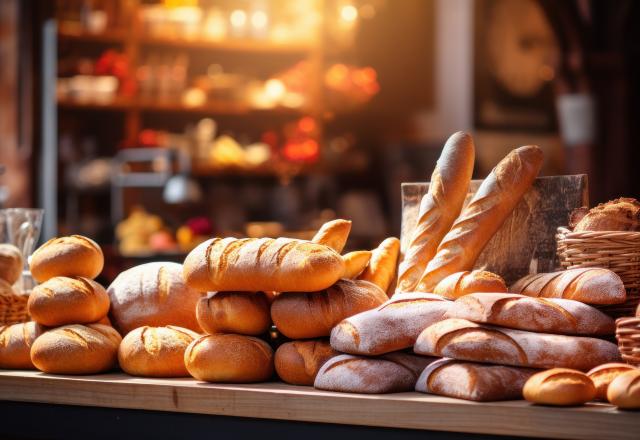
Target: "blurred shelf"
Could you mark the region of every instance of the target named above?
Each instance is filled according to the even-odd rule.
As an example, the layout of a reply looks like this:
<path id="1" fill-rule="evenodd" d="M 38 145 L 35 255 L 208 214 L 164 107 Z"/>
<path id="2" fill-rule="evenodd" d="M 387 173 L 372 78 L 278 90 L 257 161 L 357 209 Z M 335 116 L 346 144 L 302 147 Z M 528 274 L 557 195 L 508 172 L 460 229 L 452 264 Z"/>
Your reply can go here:
<path id="1" fill-rule="evenodd" d="M 249 53 L 256 54 L 260 53 L 273 54 L 303 54 L 311 51 L 316 48 L 312 42 L 282 43 L 262 40 L 232 39 L 221 41 L 191 39 L 187 39 L 176 37 L 156 37 L 144 36 L 140 39 L 141 45 L 160 47 L 170 47 L 180 49 L 192 49 Z"/>
<path id="2" fill-rule="evenodd" d="M 80 30 L 78 31 L 74 31 L 66 29 L 60 29 L 58 32 L 58 39 L 61 41 L 66 41 L 81 42 L 103 44 L 123 44 L 125 41 L 125 32 L 118 30 L 111 30 L 107 32 L 97 33 L 92 33 Z"/>
<path id="3" fill-rule="evenodd" d="M 362 167 L 347 160 L 341 164 L 329 165 L 320 163 L 308 164 L 284 163 L 276 165 L 253 168 L 227 167 L 214 167 L 204 164 L 193 163 L 191 174 L 196 177 L 211 178 L 256 178 L 260 177 L 265 178 L 293 178 L 297 176 L 320 175 L 334 175 L 355 173 L 362 171 Z"/>

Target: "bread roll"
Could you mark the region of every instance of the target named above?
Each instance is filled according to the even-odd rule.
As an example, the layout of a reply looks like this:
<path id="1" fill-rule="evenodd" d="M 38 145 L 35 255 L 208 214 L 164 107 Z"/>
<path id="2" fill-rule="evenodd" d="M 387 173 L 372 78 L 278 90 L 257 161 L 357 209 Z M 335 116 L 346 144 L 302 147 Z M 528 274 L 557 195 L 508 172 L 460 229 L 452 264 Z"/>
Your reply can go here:
<path id="1" fill-rule="evenodd" d="M 70 324 L 84 324 L 98 321 L 107 315 L 110 305 L 109 297 L 102 286 L 89 278 L 79 277 L 54 277 L 33 288 L 28 300 L 28 312 L 33 320 L 43 325 L 52 327 Z"/>
<path id="2" fill-rule="evenodd" d="M 270 308 L 268 300 L 263 293 L 229 292 L 210 293 L 197 302 L 196 313 L 198 322 L 203 331 L 210 334 L 217 333 L 234 333 L 248 335 L 259 335 L 267 332 L 271 325 Z"/>
<path id="3" fill-rule="evenodd" d="M 636 199 L 630 198 L 619 198 L 599 205 L 584 213 L 576 224 L 572 226 L 574 232 L 593 231 L 640 231 L 640 204 Z"/>
<path id="4" fill-rule="evenodd" d="M 340 322 L 331 332 L 331 344 L 334 349 L 345 353 L 365 355 L 377 355 L 405 349 L 413 346 L 419 334 L 428 326 L 442 319 L 452 303 L 435 294 L 405 293 L 399 293 L 377 308 L 357 314 Z"/>
<path id="5" fill-rule="evenodd" d="M 100 246 L 92 240 L 86 237 L 78 235 L 69 236 L 51 239 L 38 248 L 30 258 L 30 268 L 32 276 L 40 283 L 44 282 L 50 278 L 58 276 L 95 278 L 102 271 L 104 263 L 104 257 Z"/>
<path id="6" fill-rule="evenodd" d="M 341 219 L 325 222 L 311 240 L 312 242 L 330 247 L 338 253 L 341 253 L 347 241 L 351 228 L 351 221 Z"/>
<path id="7" fill-rule="evenodd" d="M 623 373 L 614 379 L 609 386 L 607 392 L 607 398 L 609 402 L 618 407 L 624 409 L 636 409 L 640 408 L 640 369 L 636 369 Z"/>
<path id="8" fill-rule="evenodd" d="M 4 243 L 0 245 L 0 278 L 9 284 L 12 285 L 19 279 L 23 268 L 23 259 L 20 251 L 15 245 Z"/>
<path id="9" fill-rule="evenodd" d="M 343 258 L 345 265 L 345 270 L 342 278 L 349 279 L 355 279 L 364 271 L 368 264 L 372 256 L 372 252 L 364 250 L 365 251 L 355 251 L 344 255 Z"/>
<path id="10" fill-rule="evenodd" d="M 450 229 L 454 221 L 459 215 L 468 192 L 469 185 L 473 170 L 475 155 L 475 149 L 472 137 L 468 133 L 456 132 L 448 139 L 432 174 L 428 192 L 422 198 L 419 209 L 417 223 L 411 234 L 411 238 L 405 253 L 404 259 L 400 264 L 398 271 L 398 291 L 405 292 L 410 292 L 414 291 L 429 261 L 435 256 L 438 246 L 445 235 Z"/>
<path id="11" fill-rule="evenodd" d="M 539 172 L 543 161 L 543 152 L 538 146 L 525 146 L 512 151 L 496 166 L 482 183 L 470 202 L 463 209 L 461 213 L 441 242 L 435 256 L 428 264 L 417 286 L 418 291 L 431 292 L 438 283 L 447 276 L 460 271 L 471 270 L 484 247 L 499 229 L 532 184 Z"/>
<path id="12" fill-rule="evenodd" d="M 157 327 L 144 326 L 129 332 L 123 339 L 118 350 L 118 360 L 121 368 L 130 375 L 148 377 L 190 377 L 184 363 L 184 356 L 187 346 L 201 335 L 187 329 L 173 326 Z"/>
<path id="13" fill-rule="evenodd" d="M 313 386 L 315 378 L 319 370 L 325 362 L 331 358 L 340 354 L 332 348 L 327 340 L 316 339 L 318 340 L 308 340 L 287 342 L 279 346 L 275 353 L 275 369 L 277 374 L 284 382 L 295 385 Z"/>
<path id="14" fill-rule="evenodd" d="M 388 291 L 396 274 L 396 269 L 400 248 L 400 241 L 394 237 L 390 237 L 382 241 L 377 248 L 372 251 L 372 255 L 368 265 L 358 279 L 372 282 L 381 288 L 384 292 Z"/>
<path id="15" fill-rule="evenodd" d="M 597 309 L 581 302 L 571 300 L 554 298 L 546 299 L 529 297 L 517 294 L 499 293 L 477 293 L 458 298 L 446 314 L 447 318 L 457 318 L 464 319 L 478 323 L 489 324 L 516 329 L 558 334 L 595 335 L 610 335 L 615 333 L 615 321 Z"/>
<path id="16" fill-rule="evenodd" d="M 448 319 L 432 325 L 424 330 L 417 339 L 413 350 L 418 354 L 447 357 L 462 360 L 507 365 L 540 368 L 566 367 L 585 371 L 603 363 L 619 361 L 620 355 L 616 345 L 610 342 L 594 338 L 536 333 L 478 324 L 462 319 Z"/>
<path id="17" fill-rule="evenodd" d="M 182 265 L 171 262 L 154 262 L 140 265 L 122 272 L 112 283 L 107 290 L 111 303 L 111 318 L 116 328 L 123 334 L 127 333 L 136 328 L 147 325 L 154 327 L 169 325 L 184 327 L 197 332 L 202 332 L 196 318 L 196 305 L 202 294 L 198 291 L 185 285 L 182 276 Z"/>
<path id="18" fill-rule="evenodd" d="M 361 280 L 348 280 L 342 279 L 332 286 L 322 291 L 302 294 L 298 293 L 282 293 L 277 296 L 271 307 L 271 317 L 278 330 L 286 336 L 292 339 L 303 339 L 323 337 L 329 336 L 332 328 L 343 319 L 382 304 L 387 298 L 386 294 L 377 286 L 369 282 Z"/>
<path id="19" fill-rule="evenodd" d="M 44 330 L 42 326 L 32 321 L 28 322 L 10 325 L 0 326 L 0 368 L 5 369 L 35 369 L 30 357 L 30 350 L 35 340 Z"/>
<path id="20" fill-rule="evenodd" d="M 425 368 L 418 380 L 416 386 L 416 391 L 421 392 L 474 401 L 493 401 L 521 399 L 524 383 L 537 371 L 533 369 L 457 361 L 452 359 L 444 358 L 435 361 Z"/>
<path id="21" fill-rule="evenodd" d="M 270 379 L 273 373 L 273 351 L 269 345 L 263 341 L 254 337 L 231 334 L 215 334 L 202 336 L 191 343 L 185 351 L 184 360 L 188 372 L 196 379 L 209 382 L 240 383 L 260 382 Z"/>
<path id="22" fill-rule="evenodd" d="M 204 242 L 191 251 L 184 262 L 184 279 L 191 288 L 201 291 L 273 291 L 282 292 L 286 291 L 307 292 L 321 290 L 333 285 L 344 273 L 344 263 L 341 256 L 330 247 L 305 241 L 283 238 L 274 239 L 266 238 L 256 239 L 216 238 Z"/>
<path id="23" fill-rule="evenodd" d="M 115 368 L 117 364 L 117 354 L 119 345 L 122 339 L 116 330 L 111 327 L 98 324 L 78 325 L 79 324 L 59 327 L 45 332 L 34 341 L 31 348 L 31 360 L 36 368 L 46 373 L 63 374 L 94 374 L 104 372 Z"/>
<path id="24" fill-rule="evenodd" d="M 576 268 L 550 273 L 542 273 L 526 276 L 515 282 L 511 287 L 510 291 L 533 297 L 560 298 L 570 299 L 594 305 L 620 304 L 626 301 L 626 293 L 624 285 L 621 279 L 616 273 L 604 268 Z"/>
<path id="25" fill-rule="evenodd" d="M 594 385 L 590 378 L 585 374 L 576 370 L 564 368 L 555 368 L 537 373 L 527 380 L 523 389 L 523 394 L 525 399 L 533 403 L 558 406 L 570 406 L 581 405 L 589 401 L 593 400 L 596 395 L 596 390 Z"/>
<path id="26" fill-rule="evenodd" d="M 594 384 L 596 388 L 596 399 L 606 401 L 607 399 L 607 391 L 608 387 L 613 380 L 620 375 L 628 371 L 636 369 L 634 367 L 628 364 L 620 363 L 608 363 L 596 367 L 590 370 L 587 374 Z"/>
<path id="27" fill-rule="evenodd" d="M 453 300 L 472 293 L 489 292 L 499 293 L 508 291 L 504 279 L 498 275 L 484 270 L 468 271 L 458 272 L 448 276 L 438 283 L 434 289 L 434 293 Z"/>
<path id="28" fill-rule="evenodd" d="M 341 355 L 331 358 L 322 366 L 315 379 L 314 388 L 331 391 L 371 394 L 403 392 L 413 390 L 419 375 L 425 367 L 435 360 L 434 358 L 422 357 L 404 353 L 396 352 L 376 358 L 347 355 Z"/>

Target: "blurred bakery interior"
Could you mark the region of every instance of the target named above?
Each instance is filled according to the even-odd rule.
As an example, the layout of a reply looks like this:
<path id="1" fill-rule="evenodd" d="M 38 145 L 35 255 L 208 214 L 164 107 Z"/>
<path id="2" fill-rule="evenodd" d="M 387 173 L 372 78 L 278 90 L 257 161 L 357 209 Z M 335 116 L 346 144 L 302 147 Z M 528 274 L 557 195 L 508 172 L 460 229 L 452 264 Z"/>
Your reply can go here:
<path id="1" fill-rule="evenodd" d="M 90 0 L 2 0 L 0 10 L 0 207 L 44 208 L 40 240 L 76 233 L 96 238 L 106 252 L 105 283 L 126 267 L 158 259 L 180 261 L 199 242 L 213 235 L 310 237 L 322 222 L 339 216 L 354 221 L 347 250 L 372 248 L 386 236 L 400 234 L 400 183 L 428 180 L 447 136 L 460 129 L 473 133 L 478 151 L 474 176 L 481 179 L 511 148 L 535 143 L 545 150 L 544 175 L 588 173 L 591 205 L 622 195 L 640 197 L 636 167 L 640 160 L 640 128 L 637 102 L 640 98 L 640 70 L 639 3 L 631 1 L 473 0 Z"/>

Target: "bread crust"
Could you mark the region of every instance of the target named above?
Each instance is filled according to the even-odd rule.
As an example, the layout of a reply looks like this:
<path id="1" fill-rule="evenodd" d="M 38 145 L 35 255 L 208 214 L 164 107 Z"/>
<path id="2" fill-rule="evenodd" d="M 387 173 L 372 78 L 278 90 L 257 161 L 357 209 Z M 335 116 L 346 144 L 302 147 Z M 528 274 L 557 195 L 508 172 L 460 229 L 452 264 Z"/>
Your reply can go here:
<path id="1" fill-rule="evenodd" d="M 555 368 L 537 373 L 530 378 L 525 384 L 523 390 L 524 398 L 528 401 L 539 404 L 558 406 L 570 406 L 581 405 L 594 399 L 596 395 L 596 390 L 594 385 L 590 378 L 582 372 L 573 369 L 563 368 Z"/>
<path id="2" fill-rule="evenodd" d="M 349 279 L 355 279 L 364 271 L 368 264 L 372 256 L 372 252 L 367 250 L 363 250 L 359 251 L 355 251 L 345 254 L 343 258 L 345 265 L 345 270 L 342 278 Z"/>
<path id="3" fill-rule="evenodd" d="M 23 258 L 21 252 L 15 245 L 4 243 L 0 245 L 0 278 L 12 286 L 20 277 L 23 269 Z"/>
<path id="4" fill-rule="evenodd" d="M 394 237 L 389 237 L 381 242 L 379 246 L 372 251 L 372 255 L 368 265 L 358 277 L 358 279 L 372 282 L 381 288 L 385 292 L 389 291 L 391 284 L 395 277 L 400 249 L 400 241 Z"/>
<path id="5" fill-rule="evenodd" d="M 315 378 L 319 370 L 326 361 L 340 354 L 340 353 L 332 349 L 329 343 L 326 339 L 317 339 L 313 340 L 304 340 L 287 342 L 279 346 L 275 353 L 274 360 L 276 373 L 284 382 L 295 385 L 313 386 Z"/>
<path id="6" fill-rule="evenodd" d="M 264 293 L 260 292 L 255 293 L 241 292 L 219 292 L 211 293 L 199 299 L 196 308 L 196 316 L 199 324 L 203 331 L 210 334 L 217 333 L 234 333 L 246 335 L 260 335 L 266 333 L 271 326 L 270 305 Z"/>
<path id="7" fill-rule="evenodd" d="M 502 277 L 494 273 L 482 270 L 457 272 L 446 277 L 437 284 L 434 289 L 434 293 L 442 296 L 448 299 L 454 300 L 468 294 L 482 292 L 494 292 L 499 293 L 508 291 L 505 281 Z"/>
<path id="8" fill-rule="evenodd" d="M 593 208 L 583 215 L 573 228 L 574 232 L 595 231 L 640 231 L 640 202 L 632 198 L 619 198 L 599 205 Z"/>
<path id="9" fill-rule="evenodd" d="M 640 408 L 640 369 L 636 369 L 623 373 L 614 379 L 609 386 L 607 392 L 607 397 L 609 402 L 618 407 L 624 409 L 636 409 Z"/>
<path id="10" fill-rule="evenodd" d="M 74 277 L 83 277 L 94 279 L 102 271 L 104 264 L 104 255 L 99 245 L 89 238 L 79 235 L 73 235 L 51 239 L 38 248 L 30 258 L 30 271 L 35 280 L 42 283 L 53 277 L 59 276 Z"/>
<path id="11" fill-rule="evenodd" d="M 613 380 L 620 375 L 636 368 L 628 364 L 620 363 L 608 363 L 596 367 L 590 370 L 587 374 L 593 382 L 596 389 L 596 399 L 606 401 L 607 399 L 607 389 Z"/>
<path id="12" fill-rule="evenodd" d="M 10 325 L 0 326 L 0 368 L 5 369 L 35 369 L 30 356 L 30 350 L 36 338 L 46 330 L 34 321 L 29 322 L 21 323 Z"/>
<path id="13" fill-rule="evenodd" d="M 352 221 L 341 219 L 337 219 L 324 223 L 322 226 L 314 236 L 311 241 L 314 243 L 321 244 L 330 247 L 338 253 L 341 253 L 347 241 L 351 229 Z"/>

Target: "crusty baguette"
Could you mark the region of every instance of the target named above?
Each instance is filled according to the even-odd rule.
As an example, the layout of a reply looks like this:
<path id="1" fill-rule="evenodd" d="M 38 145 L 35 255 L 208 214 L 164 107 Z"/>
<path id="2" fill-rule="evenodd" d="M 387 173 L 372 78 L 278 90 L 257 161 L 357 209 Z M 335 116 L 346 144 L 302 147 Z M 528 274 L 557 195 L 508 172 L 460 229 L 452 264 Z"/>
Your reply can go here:
<path id="1" fill-rule="evenodd" d="M 79 276 L 93 279 L 102 271 L 104 264 L 104 255 L 99 245 L 89 238 L 79 235 L 73 235 L 65 237 L 53 238 L 42 245 L 31 256 L 29 264 L 31 273 L 34 279 L 40 283 L 57 276 L 65 276 L 70 277 Z"/>
<path id="2" fill-rule="evenodd" d="M 525 384 L 523 390 L 524 398 L 528 401 L 539 404 L 559 406 L 571 406 L 580 405 L 594 399 L 596 392 L 594 384 L 588 376 L 582 372 L 566 368 L 555 368 L 537 373 L 530 378 Z"/>
<path id="3" fill-rule="evenodd" d="M 617 346 L 610 342 L 600 339 L 584 337 L 557 335 L 516 330 L 474 323 L 461 319 L 447 319 L 432 325 L 424 330 L 417 339 L 414 349 L 415 353 L 433 356 L 451 357 L 455 359 L 525 367 L 542 368 L 566 367 L 585 371 L 603 363 L 619 361 L 620 357 Z"/>
<path id="4" fill-rule="evenodd" d="M 352 354 L 369 355 L 378 355 L 404 349 L 413 346 L 419 334 L 428 326 L 442 319 L 452 303 L 436 295 L 416 293 L 399 293 L 377 308 L 355 315 L 340 322 L 331 332 L 331 343 L 333 348 L 339 351 Z"/>
<path id="5" fill-rule="evenodd" d="M 468 133 L 458 132 L 450 136 L 444 147 L 432 174 L 428 192 L 423 197 L 420 204 L 417 221 L 403 259 L 398 270 L 398 292 L 410 292 L 414 291 L 429 261 L 433 258 L 442 239 L 450 229 L 453 223 L 460 213 L 465 199 L 467 195 L 474 164 L 475 154 L 475 149 L 472 137 Z"/>
<path id="6" fill-rule="evenodd" d="M 537 370 L 528 368 L 484 364 L 454 360 L 447 357 L 436 361 L 427 366 L 418 379 L 415 391 L 474 401 L 489 401 L 514 400 L 522 398 L 522 390 L 525 383 Z"/>
<path id="7" fill-rule="evenodd" d="M 255 293 L 239 292 L 213 292 L 201 298 L 198 302 L 196 308 L 196 316 L 199 324 L 205 333 L 233 333 L 247 335 L 260 335 L 266 333 L 271 326 L 270 305 L 264 293 L 260 292 Z"/>
<path id="8" fill-rule="evenodd" d="M 30 322 L 20 323 L 4 326 L 0 326 L 0 368 L 5 369 L 35 369 L 30 356 L 30 350 L 36 338 L 45 331 L 43 327 L 31 320 Z"/>
<path id="9" fill-rule="evenodd" d="M 607 398 L 609 402 L 618 407 L 624 409 L 640 409 L 640 386 L 637 385 L 640 383 L 640 369 L 634 369 L 634 370 L 626 372 L 615 378 L 608 387 L 607 394 Z"/>
<path id="10" fill-rule="evenodd" d="M 381 242 L 379 246 L 372 251 L 372 255 L 368 265 L 358 279 L 369 281 L 379 286 L 384 292 L 388 291 L 395 276 L 396 272 L 396 268 L 400 250 L 400 241 L 394 237 L 389 237 Z"/>
<path id="11" fill-rule="evenodd" d="M 343 255 L 343 259 L 345 264 L 345 270 L 342 278 L 349 279 L 355 279 L 364 271 L 368 264 L 372 256 L 372 252 L 367 250 L 363 250 L 359 251 L 354 251 Z"/>
<path id="12" fill-rule="evenodd" d="M 313 386 L 315 378 L 319 370 L 326 361 L 340 353 L 332 349 L 329 343 L 326 339 L 313 339 L 311 340 L 304 340 L 287 342 L 279 346 L 275 353 L 274 360 L 276 373 L 284 382 L 297 385 Z"/>
<path id="13" fill-rule="evenodd" d="M 446 277 L 438 283 L 434 289 L 434 293 L 443 296 L 448 299 L 456 299 L 460 297 L 471 293 L 486 292 L 507 292 L 508 290 L 504 279 L 498 275 L 484 270 L 469 271 L 457 272 Z"/>
<path id="14" fill-rule="evenodd" d="M 184 262 L 184 280 L 191 288 L 202 291 L 245 291 L 310 292 L 324 289 L 334 284 L 344 274 L 344 263 L 341 256 L 332 249 L 326 246 L 306 241 L 284 238 L 273 239 L 269 238 L 247 238 L 243 239 L 229 238 L 215 238 L 204 242 L 189 253 Z"/>
<path id="15" fill-rule="evenodd" d="M 314 243 L 325 245 L 335 250 L 336 252 L 341 253 L 347 241 L 351 228 L 352 221 L 347 220 L 337 219 L 324 223 L 322 226 L 314 236 L 311 241 Z"/>
<path id="16" fill-rule="evenodd" d="M 531 186 L 539 172 L 543 161 L 543 152 L 538 146 L 525 146 L 513 150 L 494 168 L 478 189 L 469 204 L 464 207 L 460 215 L 439 245 L 436 255 L 428 264 L 418 284 L 417 291 L 432 292 L 437 283 L 452 273 L 467 270 L 471 270 L 481 252 L 519 202 L 524 194 Z"/>
<path id="17" fill-rule="evenodd" d="M 621 279 L 616 273 L 604 268 L 575 268 L 562 271 L 547 273 L 542 273 L 526 276 L 515 282 L 511 287 L 512 292 L 535 297 L 558 298 L 571 299 L 589 304 L 598 305 L 618 304 L 626 301 L 626 293 L 624 285 Z"/>
<path id="18" fill-rule="evenodd" d="M 632 365 L 621 363 L 610 363 L 606 364 L 600 365 L 590 370 L 587 374 L 593 382 L 596 389 L 596 399 L 606 401 L 607 399 L 607 391 L 609 386 L 614 379 L 625 372 L 636 369 Z"/>
<path id="19" fill-rule="evenodd" d="M 615 331 L 615 321 L 597 309 L 581 302 L 571 300 L 554 298 L 546 299 L 529 297 L 517 294 L 499 293 L 477 293 L 464 296 L 455 301 L 445 317 L 464 319 L 478 323 L 490 324 L 515 329 L 557 334 L 588 335 L 612 335 Z"/>

